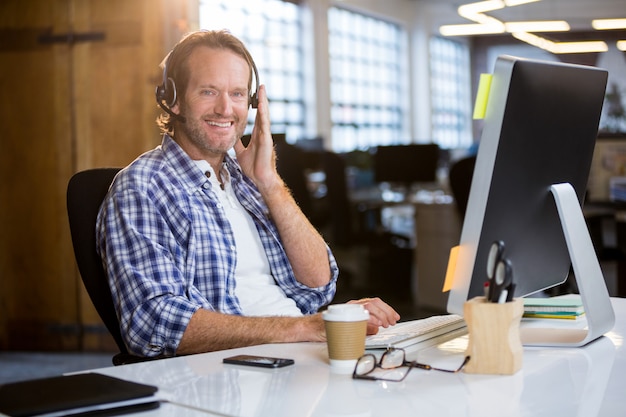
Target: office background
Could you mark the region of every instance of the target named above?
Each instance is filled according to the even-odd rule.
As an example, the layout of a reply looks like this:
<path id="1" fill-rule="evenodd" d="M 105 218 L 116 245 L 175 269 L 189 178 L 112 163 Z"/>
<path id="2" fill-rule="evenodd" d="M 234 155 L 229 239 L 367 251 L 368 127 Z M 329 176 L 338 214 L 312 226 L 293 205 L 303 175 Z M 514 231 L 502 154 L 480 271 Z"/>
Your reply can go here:
<path id="1" fill-rule="evenodd" d="M 153 92 L 163 75 L 157 65 L 185 32 L 200 28 L 203 8 L 214 7 L 201 0 L 4 0 L 0 6 L 0 71 L 2 132 L 0 142 L 0 350 L 106 350 L 115 348 L 84 290 L 75 265 L 67 219 L 65 197 L 68 180 L 74 172 L 93 167 L 122 166 L 161 141 L 154 121 L 158 113 Z M 617 39 L 626 39 L 626 30 L 595 32 L 588 23 L 591 18 L 626 17 L 622 0 L 584 1 L 542 0 L 541 19 L 572 18 L 573 31 L 552 36 L 560 40 L 583 39 L 606 39 L 609 52 L 556 56 L 516 40 L 508 34 L 444 39 L 438 36 L 438 25 L 464 22 L 456 13 L 457 2 L 420 0 L 353 1 L 288 1 L 300 11 L 301 82 L 300 115 L 293 120 L 288 98 L 272 100 L 288 110 L 275 112 L 284 122 L 275 123 L 291 142 L 318 138 L 325 149 L 341 152 L 383 144 L 437 142 L 450 151 L 465 151 L 480 138 L 480 124 L 469 119 L 479 73 L 490 72 L 496 56 L 500 53 L 604 66 L 611 72 L 610 84 L 626 95 L 626 54 L 615 47 Z M 332 35 L 349 37 L 351 31 L 341 19 L 374 24 L 362 33 L 381 39 L 384 31 L 395 30 L 396 43 L 381 47 L 381 53 L 396 53 L 399 76 L 395 99 L 385 101 L 389 105 L 372 113 L 390 112 L 389 120 L 367 125 L 367 118 L 352 120 L 345 115 L 351 92 L 339 96 L 329 88 L 334 79 L 329 51 L 334 48 Z M 432 91 L 437 73 L 431 66 L 434 45 L 438 40 L 458 50 L 451 55 L 462 61 L 467 53 L 467 71 L 459 72 L 458 64 L 453 70 L 464 80 L 452 99 L 459 103 L 453 116 L 437 118 L 436 94 Z M 277 61 L 255 55 L 256 47 L 251 50 L 261 68 L 261 82 L 267 84 L 271 99 L 272 84 L 280 82 L 269 66 Z M 511 20 L 526 20 L 535 6 L 508 11 Z M 604 118 L 605 128 L 618 131 L 624 128 L 624 121 L 612 125 Z M 330 24 L 331 9 L 340 11 L 337 27 Z M 452 131 L 452 142 L 446 142 L 450 136 L 437 133 L 436 126 Z M 230 1 L 231 6 L 265 3 Z M 252 34 L 265 26 L 246 27 Z M 382 24 L 380 34 L 371 32 Z"/>

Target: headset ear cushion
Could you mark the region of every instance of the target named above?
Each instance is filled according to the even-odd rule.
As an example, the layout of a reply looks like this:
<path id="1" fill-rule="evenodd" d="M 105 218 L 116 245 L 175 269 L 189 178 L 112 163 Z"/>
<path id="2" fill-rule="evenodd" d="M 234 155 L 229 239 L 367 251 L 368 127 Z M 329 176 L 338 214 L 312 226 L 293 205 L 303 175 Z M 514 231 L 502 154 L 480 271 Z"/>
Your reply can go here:
<path id="1" fill-rule="evenodd" d="M 157 86 L 155 91 L 156 99 L 157 102 L 163 102 L 165 99 L 166 92 L 165 90 L 165 86 L 162 84 L 161 84 Z"/>
<path id="2" fill-rule="evenodd" d="M 251 107 L 256 109 L 258 106 L 258 98 L 257 93 L 255 93 L 251 96 L 250 101 L 250 105 Z"/>
<path id="3" fill-rule="evenodd" d="M 176 86 L 172 78 L 168 77 L 166 81 L 164 82 L 163 87 L 163 94 L 162 99 L 168 107 L 173 107 L 176 103 L 177 97 Z"/>

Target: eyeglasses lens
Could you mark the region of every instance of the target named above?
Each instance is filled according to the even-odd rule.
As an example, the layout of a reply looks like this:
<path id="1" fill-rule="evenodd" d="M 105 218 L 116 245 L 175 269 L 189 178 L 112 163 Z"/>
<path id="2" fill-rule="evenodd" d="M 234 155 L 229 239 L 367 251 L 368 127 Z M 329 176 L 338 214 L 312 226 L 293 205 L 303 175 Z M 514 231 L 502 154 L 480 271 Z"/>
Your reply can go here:
<path id="1" fill-rule="evenodd" d="M 399 367 L 403 365 L 405 359 L 405 355 L 404 351 L 400 350 L 390 350 L 385 352 L 381 358 L 380 364 L 381 368 L 388 369 Z"/>
<path id="2" fill-rule="evenodd" d="M 358 361 L 354 373 L 359 376 L 366 375 L 374 370 L 376 366 L 376 356 L 368 354 L 361 357 Z"/>

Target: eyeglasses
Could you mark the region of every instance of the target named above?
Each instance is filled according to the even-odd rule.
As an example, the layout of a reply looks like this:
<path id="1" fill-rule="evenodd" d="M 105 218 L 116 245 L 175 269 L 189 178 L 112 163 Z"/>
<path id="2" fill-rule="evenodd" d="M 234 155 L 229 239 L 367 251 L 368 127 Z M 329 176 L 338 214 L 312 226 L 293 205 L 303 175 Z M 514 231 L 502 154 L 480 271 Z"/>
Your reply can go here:
<path id="1" fill-rule="evenodd" d="M 463 362 L 458 369 L 454 370 L 436 368 L 426 364 L 422 364 L 415 361 L 406 361 L 405 350 L 398 348 L 388 348 L 378 360 L 374 354 L 366 354 L 359 358 L 355 367 L 353 374 L 353 379 L 361 379 L 400 382 L 405 379 L 412 368 L 417 368 L 425 370 L 432 370 L 450 373 L 456 373 L 462 370 L 464 366 L 468 363 L 470 357 L 466 356 Z M 376 370 L 377 367 L 385 371 L 381 376 L 370 375 Z M 407 367 L 405 371 L 398 369 L 403 367 Z"/>

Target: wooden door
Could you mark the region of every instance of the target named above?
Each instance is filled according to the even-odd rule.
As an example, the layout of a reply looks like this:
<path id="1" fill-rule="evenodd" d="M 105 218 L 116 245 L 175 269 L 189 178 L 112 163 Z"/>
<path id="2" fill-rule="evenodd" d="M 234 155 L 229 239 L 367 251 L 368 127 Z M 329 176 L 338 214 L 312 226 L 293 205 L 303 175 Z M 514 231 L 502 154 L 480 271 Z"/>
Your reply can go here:
<path id="1" fill-rule="evenodd" d="M 176 14 L 166 10 L 167 2 L 148 0 L 3 0 L 0 4 L 0 117 L 3 126 L 0 135 L 0 338 L 0 349 L 100 349 L 114 346 L 85 293 L 75 264 L 66 212 L 65 196 L 68 180 L 76 171 L 99 166 L 122 166 L 161 141 L 154 121 L 158 113 L 154 99 L 154 89 L 161 76 L 158 64 L 173 42 L 164 33 L 176 38 Z"/>

